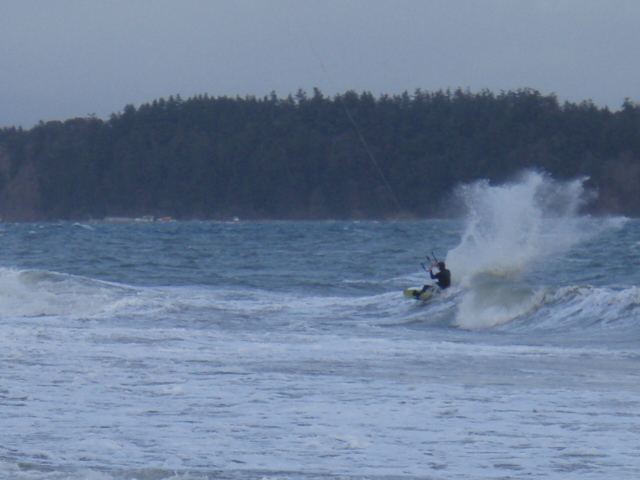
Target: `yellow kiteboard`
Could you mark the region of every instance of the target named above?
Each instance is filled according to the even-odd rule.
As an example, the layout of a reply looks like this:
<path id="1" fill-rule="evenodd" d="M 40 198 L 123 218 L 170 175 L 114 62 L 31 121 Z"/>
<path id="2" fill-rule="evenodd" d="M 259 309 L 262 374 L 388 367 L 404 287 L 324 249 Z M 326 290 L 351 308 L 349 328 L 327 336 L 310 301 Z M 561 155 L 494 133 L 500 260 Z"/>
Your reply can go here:
<path id="1" fill-rule="evenodd" d="M 423 288 L 418 287 L 414 288 L 409 288 L 405 289 L 403 293 L 406 298 L 412 298 L 416 300 L 427 301 L 432 297 L 434 292 L 434 288 L 431 288 L 422 293 L 418 295 L 418 294 Z"/>

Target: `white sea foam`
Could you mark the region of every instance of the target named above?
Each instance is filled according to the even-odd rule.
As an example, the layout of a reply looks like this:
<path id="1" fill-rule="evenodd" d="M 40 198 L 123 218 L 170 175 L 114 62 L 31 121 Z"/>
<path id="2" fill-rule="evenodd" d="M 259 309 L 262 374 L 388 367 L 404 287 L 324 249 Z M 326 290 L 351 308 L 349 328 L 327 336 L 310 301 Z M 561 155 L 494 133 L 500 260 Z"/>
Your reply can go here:
<path id="1" fill-rule="evenodd" d="M 595 329 L 602 331 L 608 329 L 617 329 L 632 331 L 636 328 L 640 319 L 640 288 L 636 286 L 620 289 L 615 289 L 608 287 L 585 286 L 564 287 L 557 290 L 546 292 L 544 303 L 546 307 L 528 321 L 527 329 L 539 329 L 560 330 L 579 329 L 584 332 Z"/>

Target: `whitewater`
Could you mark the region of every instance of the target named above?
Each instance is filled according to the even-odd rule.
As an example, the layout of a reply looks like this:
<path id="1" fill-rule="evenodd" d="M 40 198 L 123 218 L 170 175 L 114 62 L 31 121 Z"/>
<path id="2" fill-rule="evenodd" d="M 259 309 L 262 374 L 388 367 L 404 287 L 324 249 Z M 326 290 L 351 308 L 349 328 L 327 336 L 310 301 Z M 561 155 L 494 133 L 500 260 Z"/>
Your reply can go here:
<path id="1" fill-rule="evenodd" d="M 590 216 L 580 213 L 591 197 L 583 179 L 561 182 L 531 171 L 502 186 L 479 182 L 461 187 L 456 194 L 463 215 L 451 220 L 291 222 L 121 222 L 0 224 L 0 479 L 186 480 L 215 479 L 638 479 L 640 468 L 640 220 Z M 426 303 L 403 298 L 402 289 L 431 282 L 419 265 L 432 252 L 446 261 L 453 277 L 453 286 Z"/>

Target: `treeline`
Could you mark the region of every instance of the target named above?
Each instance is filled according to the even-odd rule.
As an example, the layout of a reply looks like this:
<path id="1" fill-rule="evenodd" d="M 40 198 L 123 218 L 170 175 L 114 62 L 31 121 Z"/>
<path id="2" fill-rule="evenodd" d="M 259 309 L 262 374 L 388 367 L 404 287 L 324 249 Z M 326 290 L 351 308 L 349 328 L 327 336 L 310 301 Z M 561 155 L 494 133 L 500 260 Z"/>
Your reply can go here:
<path id="1" fill-rule="evenodd" d="M 42 123 L 28 130 L 10 128 L 0 129 L 0 216 L 6 220 L 73 219 L 150 215 L 180 218 L 378 218 L 446 215 L 446 202 L 455 185 L 483 177 L 499 183 L 526 168 L 542 169 L 559 179 L 587 175 L 599 194 L 593 211 L 640 215 L 640 106 L 627 100 L 619 111 L 600 108 L 589 102 L 560 104 L 556 98 L 529 89 L 498 93 L 459 91 L 416 92 L 392 96 L 350 92 L 329 98 L 316 89 L 311 95 L 302 91 L 282 99 L 277 96 L 236 98 L 199 96 L 185 100 L 175 96 L 136 107 L 129 105 L 106 121 L 90 117 Z"/>

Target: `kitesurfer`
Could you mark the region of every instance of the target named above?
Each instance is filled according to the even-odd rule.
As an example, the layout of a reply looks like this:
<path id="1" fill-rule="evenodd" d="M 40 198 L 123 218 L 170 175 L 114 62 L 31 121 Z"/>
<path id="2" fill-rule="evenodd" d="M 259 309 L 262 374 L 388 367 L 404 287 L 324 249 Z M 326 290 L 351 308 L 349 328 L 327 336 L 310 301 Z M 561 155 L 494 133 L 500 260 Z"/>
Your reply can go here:
<path id="1" fill-rule="evenodd" d="M 451 272 L 447 269 L 444 261 L 440 261 L 433 265 L 429 268 L 429 272 L 431 279 L 437 280 L 435 285 L 436 285 L 442 290 L 447 289 L 451 284 Z M 420 298 L 421 294 L 430 289 L 433 288 L 433 285 L 424 285 L 422 289 L 413 293 L 416 298 Z M 438 267 L 438 271 L 435 275 L 433 272 L 434 265 Z"/>

